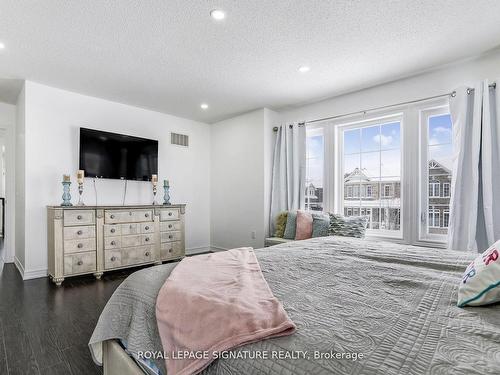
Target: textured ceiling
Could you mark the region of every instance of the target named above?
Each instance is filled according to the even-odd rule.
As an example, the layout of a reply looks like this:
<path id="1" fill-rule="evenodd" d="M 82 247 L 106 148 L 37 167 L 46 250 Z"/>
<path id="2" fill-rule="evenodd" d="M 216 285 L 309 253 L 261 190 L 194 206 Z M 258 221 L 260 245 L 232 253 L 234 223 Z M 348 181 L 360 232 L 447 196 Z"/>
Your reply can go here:
<path id="1" fill-rule="evenodd" d="M 283 108 L 370 86 L 412 74 L 439 65 L 479 54 L 500 45 L 500 1 L 467 0 L 439 1 L 338 0 L 334 1 L 248 0 L 230 1 L 176 0 L 125 0 L 115 1 L 93 0 L 52 0 L 48 1 L 0 0 L 0 40 L 7 46 L 0 54 L 0 78 L 27 79 L 65 89 L 207 122 L 211 122 L 259 107 Z M 228 17 L 222 22 L 215 22 L 208 14 L 214 8 L 225 9 Z M 298 66 L 311 65 L 311 72 L 304 74 L 298 73 Z M 200 109 L 200 102 L 207 102 L 211 107 L 205 111 Z"/>

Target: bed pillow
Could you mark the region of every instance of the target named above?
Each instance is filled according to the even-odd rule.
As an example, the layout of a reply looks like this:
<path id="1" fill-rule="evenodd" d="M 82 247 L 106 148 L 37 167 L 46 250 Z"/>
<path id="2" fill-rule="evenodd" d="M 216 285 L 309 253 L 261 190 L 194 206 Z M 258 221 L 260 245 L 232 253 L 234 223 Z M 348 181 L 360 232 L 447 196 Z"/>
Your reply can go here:
<path id="1" fill-rule="evenodd" d="M 284 211 L 279 214 L 278 215 L 275 222 L 275 237 L 283 238 L 287 222 L 287 220 L 288 212 Z"/>
<path id="2" fill-rule="evenodd" d="M 293 240 L 295 239 L 296 231 L 296 222 L 297 212 L 291 211 L 289 211 L 287 216 L 287 220 L 283 238 Z"/>
<path id="3" fill-rule="evenodd" d="M 302 240 L 311 238 L 313 229 L 313 218 L 311 214 L 307 212 L 303 211 L 297 211 L 296 226 L 296 233 L 295 240 Z"/>
<path id="4" fill-rule="evenodd" d="M 496 302 L 500 302 L 500 241 L 498 241 L 476 258 L 466 269 L 459 287 L 458 296 L 458 307 L 471 306 L 476 306 L 490 304 Z"/>
<path id="5" fill-rule="evenodd" d="M 330 235 L 350 237 L 364 238 L 367 224 L 368 224 L 369 218 L 368 216 L 353 216 L 345 217 L 341 215 L 335 214 L 330 214 L 330 222 L 329 233 Z"/>
<path id="6" fill-rule="evenodd" d="M 321 237 L 328 236 L 329 232 L 330 218 L 328 214 L 320 214 L 314 213 L 312 214 L 313 220 L 313 227 L 312 236 L 313 238 L 317 237 Z"/>

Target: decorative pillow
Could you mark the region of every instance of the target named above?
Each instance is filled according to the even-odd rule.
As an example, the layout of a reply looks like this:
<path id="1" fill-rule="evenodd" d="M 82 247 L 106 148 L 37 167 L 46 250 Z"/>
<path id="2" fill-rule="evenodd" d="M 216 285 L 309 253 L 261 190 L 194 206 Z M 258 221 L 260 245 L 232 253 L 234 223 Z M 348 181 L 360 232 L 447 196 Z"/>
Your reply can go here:
<path id="1" fill-rule="evenodd" d="M 286 226 L 287 220 L 288 212 L 284 211 L 279 214 L 276 219 L 275 224 L 275 237 L 283 238 Z"/>
<path id="2" fill-rule="evenodd" d="M 476 258 L 466 269 L 461 282 L 458 293 L 458 306 L 463 307 L 467 305 L 472 306 L 476 306 L 489 304 L 500 301 L 500 241 L 498 241 Z"/>
<path id="3" fill-rule="evenodd" d="M 366 227 L 369 220 L 369 216 L 353 216 L 345 217 L 341 215 L 334 214 L 330 214 L 330 222 L 329 231 L 330 235 L 363 238 L 365 235 Z"/>
<path id="4" fill-rule="evenodd" d="M 320 214 L 314 213 L 312 214 L 313 220 L 313 226 L 312 237 L 321 237 L 328 236 L 329 232 L 330 218 L 328 214 Z"/>
<path id="5" fill-rule="evenodd" d="M 289 211 L 287 215 L 287 220 L 283 238 L 293 240 L 295 239 L 296 231 L 296 222 L 297 212 Z"/>
<path id="6" fill-rule="evenodd" d="M 307 212 L 303 211 L 297 211 L 296 226 L 296 233 L 295 240 L 302 240 L 311 238 L 313 229 L 313 218 L 311 214 Z"/>

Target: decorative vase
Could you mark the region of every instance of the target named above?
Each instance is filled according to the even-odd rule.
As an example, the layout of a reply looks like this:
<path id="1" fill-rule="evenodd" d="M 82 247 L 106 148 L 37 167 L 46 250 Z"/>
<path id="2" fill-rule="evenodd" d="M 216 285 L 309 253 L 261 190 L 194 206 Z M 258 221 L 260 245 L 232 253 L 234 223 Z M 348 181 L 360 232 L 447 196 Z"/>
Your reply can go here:
<path id="1" fill-rule="evenodd" d="M 152 175 L 152 180 L 151 178 L 153 193 L 153 203 L 151 204 L 155 205 L 157 204 L 156 200 L 157 190 L 157 186 L 158 178 L 156 174 Z"/>
<path id="2" fill-rule="evenodd" d="M 72 206 L 71 199 L 70 188 L 71 184 L 69 175 L 65 175 L 64 174 L 62 183 L 63 187 L 63 193 L 62 197 L 63 201 L 61 205 L 62 206 Z"/>
<path id="3" fill-rule="evenodd" d="M 164 200 L 163 205 L 171 205 L 170 200 L 169 189 L 169 187 L 170 189 L 168 180 L 165 180 L 164 183 L 164 187 L 163 185 L 164 191 Z"/>
<path id="4" fill-rule="evenodd" d="M 78 187 L 79 199 L 77 205 L 80 206 L 85 206 L 85 205 L 82 198 L 83 191 L 84 175 L 84 170 L 78 170 L 77 173 L 77 179 Z"/>

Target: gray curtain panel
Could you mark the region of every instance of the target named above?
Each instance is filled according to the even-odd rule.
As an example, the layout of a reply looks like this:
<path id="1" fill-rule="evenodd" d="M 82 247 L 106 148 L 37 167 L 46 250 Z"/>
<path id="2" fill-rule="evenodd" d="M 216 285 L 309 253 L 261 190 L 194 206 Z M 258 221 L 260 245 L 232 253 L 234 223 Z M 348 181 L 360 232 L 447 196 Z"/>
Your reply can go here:
<path id="1" fill-rule="evenodd" d="M 293 124 L 287 124 L 279 127 L 276 136 L 274 150 L 272 177 L 270 218 L 270 233 L 274 233 L 274 225 L 276 216 L 283 211 L 288 211 L 300 209 L 304 207 L 305 192 L 305 182 L 306 142 L 305 125 Z"/>
<path id="2" fill-rule="evenodd" d="M 500 110 L 500 97 L 497 93 L 497 89 L 489 86 L 490 82 L 486 80 L 474 85 L 472 91 L 464 87 L 456 90 L 456 95 L 450 99 L 450 108 L 453 124 L 453 145 L 454 149 L 452 183 L 452 193 L 450 205 L 450 218 L 448 236 L 448 248 L 456 250 L 481 252 L 500 239 L 500 153 L 498 147 L 500 140 L 500 125 L 497 117 Z"/>

